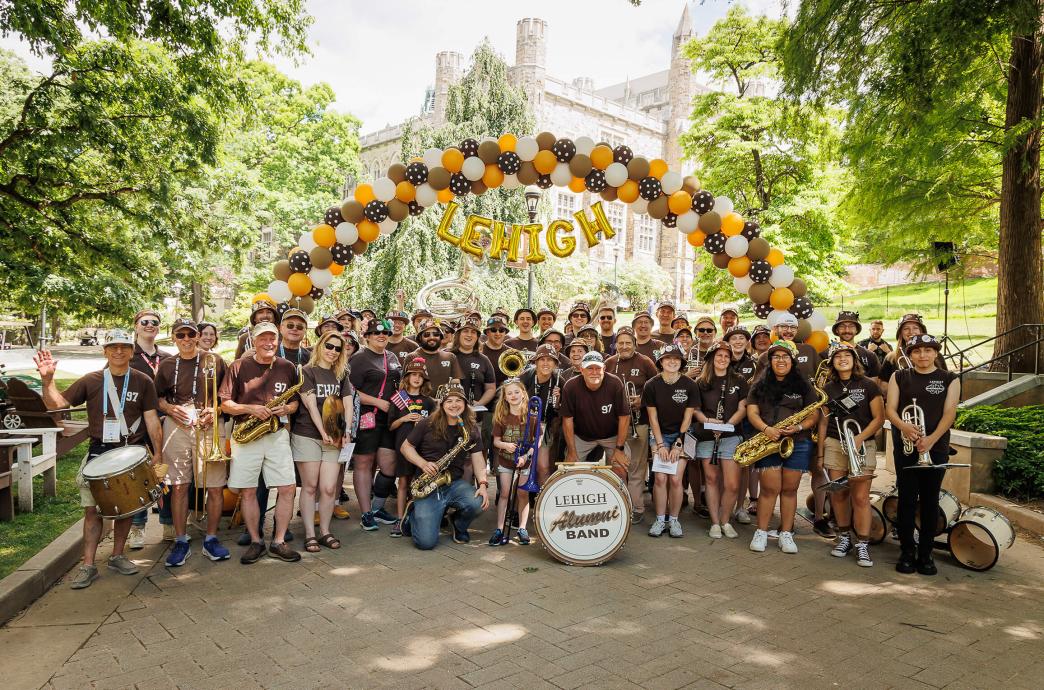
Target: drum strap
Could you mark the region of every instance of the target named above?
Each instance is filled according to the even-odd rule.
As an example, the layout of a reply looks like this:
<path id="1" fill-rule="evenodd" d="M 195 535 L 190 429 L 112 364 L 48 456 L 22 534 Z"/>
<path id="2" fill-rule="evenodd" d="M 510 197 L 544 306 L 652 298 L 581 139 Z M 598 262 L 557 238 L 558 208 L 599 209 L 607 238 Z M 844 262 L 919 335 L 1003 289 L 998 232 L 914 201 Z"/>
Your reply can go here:
<path id="1" fill-rule="evenodd" d="M 140 416 L 131 427 L 127 426 L 123 411 L 123 407 L 129 386 L 129 369 L 125 378 L 123 395 L 122 399 L 117 397 L 111 373 L 108 369 L 105 368 L 103 376 L 103 386 L 116 416 L 119 421 L 122 436 L 127 438 L 139 427 L 141 420 Z"/>

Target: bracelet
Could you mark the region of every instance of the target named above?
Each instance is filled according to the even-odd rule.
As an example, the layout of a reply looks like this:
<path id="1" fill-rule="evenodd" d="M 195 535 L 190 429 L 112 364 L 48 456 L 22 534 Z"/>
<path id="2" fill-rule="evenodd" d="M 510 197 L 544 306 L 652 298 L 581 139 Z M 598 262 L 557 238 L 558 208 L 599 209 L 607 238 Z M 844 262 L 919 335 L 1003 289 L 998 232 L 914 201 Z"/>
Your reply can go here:
<path id="1" fill-rule="evenodd" d="M 488 480 L 478 481 L 478 486 L 488 488 Z"/>

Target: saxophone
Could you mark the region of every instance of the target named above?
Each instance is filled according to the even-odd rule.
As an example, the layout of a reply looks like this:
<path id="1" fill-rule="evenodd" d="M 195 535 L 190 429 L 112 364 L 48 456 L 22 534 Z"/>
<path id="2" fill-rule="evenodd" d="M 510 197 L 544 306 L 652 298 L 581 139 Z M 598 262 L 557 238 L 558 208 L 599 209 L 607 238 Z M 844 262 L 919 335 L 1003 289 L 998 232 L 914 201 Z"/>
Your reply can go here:
<path id="1" fill-rule="evenodd" d="M 239 444 L 249 443 L 267 434 L 277 431 L 279 427 L 279 418 L 271 415 L 266 421 L 251 416 L 244 421 L 238 423 L 233 427 L 232 439 Z M 299 391 L 303 384 L 303 374 L 300 366 L 298 368 L 299 379 L 297 383 L 265 404 L 266 409 L 271 409 L 286 403 Z"/>
<path id="2" fill-rule="evenodd" d="M 415 499 L 420 499 L 428 496 L 441 486 L 447 486 L 453 481 L 447 467 L 456 455 L 467 446 L 470 441 L 466 426 L 460 423 L 461 437 L 455 445 L 435 463 L 439 472 L 434 477 L 423 472 L 411 482 L 410 487 L 411 496 Z"/>

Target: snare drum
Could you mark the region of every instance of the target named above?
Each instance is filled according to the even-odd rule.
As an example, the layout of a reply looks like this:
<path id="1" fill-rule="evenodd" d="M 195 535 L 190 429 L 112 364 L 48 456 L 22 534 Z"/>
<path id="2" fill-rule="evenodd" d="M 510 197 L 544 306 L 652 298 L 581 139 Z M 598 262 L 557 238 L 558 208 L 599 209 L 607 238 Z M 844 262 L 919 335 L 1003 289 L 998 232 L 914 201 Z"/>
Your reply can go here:
<path id="1" fill-rule="evenodd" d="M 84 480 L 88 486 L 102 517 L 116 519 L 124 518 L 151 506 L 161 498 L 161 489 L 152 468 L 148 463 L 148 450 L 142 446 L 131 445 L 118 448 L 102 453 L 87 463 L 82 472 Z"/>
<path id="2" fill-rule="evenodd" d="M 943 534 L 956 522 L 961 515 L 961 506 L 959 501 L 955 495 L 945 489 L 941 489 L 939 496 L 939 511 L 935 533 L 938 534 Z M 915 514 L 915 525 L 919 532 L 921 527 L 920 509 Z"/>
<path id="3" fill-rule="evenodd" d="M 561 463 L 557 471 L 548 478 L 537 498 L 535 513 L 535 523 L 542 547 L 556 559 L 568 565 L 591 566 L 599 565 L 613 558 L 626 541 L 630 529 L 631 504 L 628 492 L 618 476 L 607 466 Z"/>
<path id="4" fill-rule="evenodd" d="M 1009 548 L 1013 545 L 1016 535 L 1011 523 L 1004 515 L 991 508 L 983 506 L 976 506 L 967 509 L 952 527 L 948 536 L 948 546 L 955 559 L 963 566 L 976 571 L 985 571 L 993 567 L 999 559 L 1001 550 Z"/>

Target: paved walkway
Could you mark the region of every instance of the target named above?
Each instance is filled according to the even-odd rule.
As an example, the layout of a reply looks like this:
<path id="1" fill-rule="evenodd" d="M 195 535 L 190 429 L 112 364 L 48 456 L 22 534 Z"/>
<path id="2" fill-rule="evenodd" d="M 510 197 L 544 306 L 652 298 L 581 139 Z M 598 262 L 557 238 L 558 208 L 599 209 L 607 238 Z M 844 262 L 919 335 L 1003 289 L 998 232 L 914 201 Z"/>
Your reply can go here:
<path id="1" fill-rule="evenodd" d="M 777 688 L 861 687 L 1040 688 L 1044 665 L 1044 550 L 1022 539 L 986 574 L 965 571 L 940 552 L 938 577 L 899 576 L 893 570 L 898 548 L 888 543 L 874 548 L 875 568 L 859 569 L 853 559 L 830 558 L 828 544 L 800 523 L 799 554 L 748 552 L 749 527 L 735 540 L 706 538 L 706 523 L 687 514 L 684 539 L 650 539 L 638 528 L 615 560 L 600 568 L 569 568 L 551 560 L 539 546 L 485 547 L 493 517 L 487 513 L 476 524 L 471 545 L 456 545 L 446 536 L 434 552 L 419 552 L 406 540 L 389 539 L 387 528 L 364 534 L 355 519 L 335 526 L 345 545 L 289 564 L 267 559 L 253 566 L 209 562 L 200 556 L 198 535 L 193 555 L 185 567 L 169 571 L 160 564 L 165 547 L 157 542 L 136 554 L 143 574 L 125 578 L 108 571 L 88 590 L 74 593 L 63 582 L 0 632 L 0 660 L 5 688 L 113 688 L 394 687 L 657 688 L 696 687 Z M 152 520 L 149 535 L 158 542 L 159 526 Z"/>

